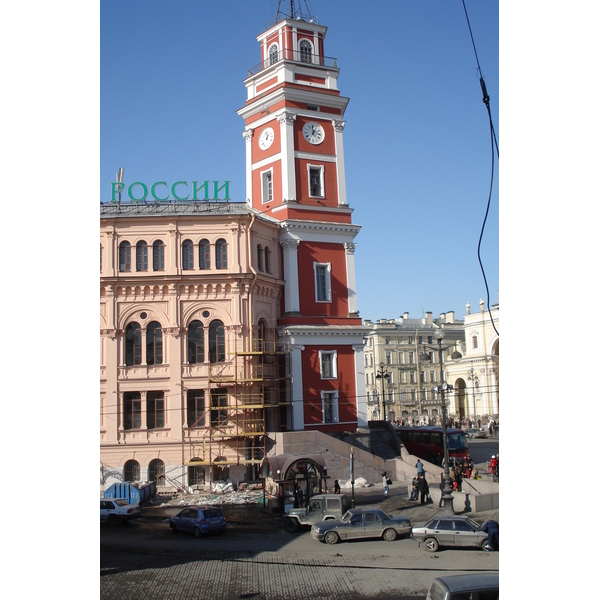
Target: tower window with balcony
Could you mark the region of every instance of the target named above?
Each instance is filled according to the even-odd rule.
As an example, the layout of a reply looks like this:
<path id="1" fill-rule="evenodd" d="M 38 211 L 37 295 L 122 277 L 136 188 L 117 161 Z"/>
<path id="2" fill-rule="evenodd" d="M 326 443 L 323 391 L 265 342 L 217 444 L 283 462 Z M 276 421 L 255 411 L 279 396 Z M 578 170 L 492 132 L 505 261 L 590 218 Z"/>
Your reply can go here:
<path id="1" fill-rule="evenodd" d="M 304 63 L 312 63 L 313 47 L 310 41 L 306 39 L 302 39 L 299 44 L 300 56 L 300 61 Z"/>
<path id="2" fill-rule="evenodd" d="M 309 197 L 316 197 L 320 198 L 324 197 L 323 174 L 324 170 L 323 166 L 308 166 L 309 174 Z"/>
<path id="3" fill-rule="evenodd" d="M 331 264 L 326 264 L 314 263 L 316 302 L 331 302 Z"/>
<path id="4" fill-rule="evenodd" d="M 273 180 L 272 169 L 261 173 L 262 199 L 263 204 L 267 203 L 273 200 Z"/>
<path id="5" fill-rule="evenodd" d="M 279 57 L 279 48 L 277 44 L 272 44 L 269 49 L 269 66 L 274 64 L 278 61 Z"/>

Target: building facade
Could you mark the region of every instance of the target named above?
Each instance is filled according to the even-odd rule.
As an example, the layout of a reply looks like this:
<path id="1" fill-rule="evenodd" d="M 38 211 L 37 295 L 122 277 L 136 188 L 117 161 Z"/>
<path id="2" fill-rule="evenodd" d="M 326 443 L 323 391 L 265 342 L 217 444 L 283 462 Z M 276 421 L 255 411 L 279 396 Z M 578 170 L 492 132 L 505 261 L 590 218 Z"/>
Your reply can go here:
<path id="1" fill-rule="evenodd" d="M 329 433 L 354 430 L 367 424 L 366 395 L 362 373 L 364 328 L 358 315 L 354 267 L 355 237 L 361 228 L 352 223 L 345 186 L 342 119 L 348 100 L 337 91 L 338 62 L 324 56 L 325 27 L 299 19 L 284 18 L 258 36 L 261 61 L 246 78 L 247 102 L 237 113 L 244 119 L 246 151 L 246 201 L 107 202 L 100 207 L 100 335 L 101 473 L 103 487 L 115 481 L 156 480 L 158 487 L 187 489 L 219 480 L 238 482 L 255 480 L 269 447 L 269 432 L 317 429 Z"/>
<path id="2" fill-rule="evenodd" d="M 413 425 L 426 424 L 439 424 L 442 414 L 440 397 L 433 389 L 441 383 L 441 377 L 438 348 L 434 333 L 438 329 L 444 329 L 443 352 L 444 381 L 448 381 L 447 374 L 448 365 L 454 361 L 464 345 L 463 321 L 454 320 L 454 312 L 445 313 L 434 319 L 430 311 L 422 319 L 410 318 L 408 313 L 397 319 L 391 320 L 365 321 L 365 325 L 371 328 L 367 338 L 364 352 L 365 378 L 368 411 L 371 420 L 385 420 Z"/>

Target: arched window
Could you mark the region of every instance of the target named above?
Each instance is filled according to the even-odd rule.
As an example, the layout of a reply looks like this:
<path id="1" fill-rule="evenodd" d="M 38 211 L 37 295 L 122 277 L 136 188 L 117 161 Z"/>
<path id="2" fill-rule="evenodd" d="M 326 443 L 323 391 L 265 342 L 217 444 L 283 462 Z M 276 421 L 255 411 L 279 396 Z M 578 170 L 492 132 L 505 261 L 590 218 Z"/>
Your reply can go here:
<path id="1" fill-rule="evenodd" d="M 258 329 L 257 336 L 258 334 L 257 347 L 257 351 L 263 351 L 265 347 L 265 343 L 267 334 L 267 325 L 265 319 L 260 319 L 258 323 Z"/>
<path id="2" fill-rule="evenodd" d="M 156 240 L 153 244 L 153 271 L 163 271 L 165 267 L 164 264 L 164 250 L 165 246 L 162 240 Z"/>
<path id="3" fill-rule="evenodd" d="M 209 359 L 210 363 L 223 362 L 225 359 L 225 334 L 223 321 L 216 320 L 211 322 L 209 329 Z"/>
<path id="4" fill-rule="evenodd" d="M 136 271 L 148 271 L 148 252 L 147 243 L 144 241 L 139 241 L 136 245 Z"/>
<path id="5" fill-rule="evenodd" d="M 126 366 L 139 365 L 141 364 L 141 351 L 142 347 L 141 340 L 141 326 L 136 322 L 132 322 L 127 325 L 125 336 L 126 341 L 125 356 L 125 362 Z"/>
<path id="6" fill-rule="evenodd" d="M 191 364 L 203 363 L 205 359 L 204 356 L 204 328 L 202 322 L 195 320 L 190 323 L 188 330 L 188 362 Z"/>
<path id="7" fill-rule="evenodd" d="M 185 240 L 182 245 L 182 266 L 183 270 L 193 270 L 194 268 L 193 244 L 191 240 Z"/>
<path id="8" fill-rule="evenodd" d="M 123 272 L 127 272 L 131 270 L 131 247 L 129 242 L 125 241 L 120 243 L 119 250 L 119 271 Z"/>
<path id="9" fill-rule="evenodd" d="M 205 485 L 205 469 L 202 465 L 200 466 L 188 466 L 188 486 L 197 485 Z M 192 462 L 196 461 L 200 462 L 202 459 L 198 457 L 194 457 L 191 461 Z"/>
<path id="10" fill-rule="evenodd" d="M 279 49 L 277 44 L 272 44 L 270 48 L 269 49 L 269 65 L 273 65 L 274 64 L 278 61 L 279 57 Z"/>
<path id="11" fill-rule="evenodd" d="M 164 462 L 159 459 L 153 459 L 150 463 L 148 469 L 148 481 L 156 481 L 157 486 L 161 485 L 165 485 Z"/>
<path id="12" fill-rule="evenodd" d="M 162 329 L 160 323 L 153 321 L 147 325 L 146 342 L 146 362 L 148 365 L 161 364 L 163 363 Z"/>
<path id="13" fill-rule="evenodd" d="M 311 43 L 306 39 L 302 39 L 299 44 L 300 52 L 300 61 L 304 63 L 312 63 L 312 58 L 313 48 Z"/>
<path id="14" fill-rule="evenodd" d="M 223 239 L 218 239 L 215 246 L 216 256 L 216 269 L 227 269 L 227 242 Z"/>
<path id="15" fill-rule="evenodd" d="M 128 460 L 125 464 L 123 470 L 123 482 L 132 482 L 140 480 L 140 466 L 137 460 Z"/>
<path id="16" fill-rule="evenodd" d="M 265 257 L 265 270 L 267 273 L 271 273 L 271 251 L 269 247 L 265 247 L 264 253 Z"/>
<path id="17" fill-rule="evenodd" d="M 257 265 L 258 271 L 263 271 L 263 248 L 261 244 L 257 244 Z"/>
<path id="18" fill-rule="evenodd" d="M 210 268 L 210 245 L 207 239 L 202 239 L 199 244 L 199 268 L 205 270 Z"/>

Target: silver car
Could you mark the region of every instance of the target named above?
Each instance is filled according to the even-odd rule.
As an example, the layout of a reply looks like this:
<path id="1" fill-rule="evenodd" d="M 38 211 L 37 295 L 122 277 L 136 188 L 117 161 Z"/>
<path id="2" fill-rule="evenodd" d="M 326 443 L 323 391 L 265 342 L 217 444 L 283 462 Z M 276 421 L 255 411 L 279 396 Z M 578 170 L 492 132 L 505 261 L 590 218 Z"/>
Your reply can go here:
<path id="1" fill-rule="evenodd" d="M 475 600 L 498 600 L 499 596 L 499 575 L 497 571 L 492 573 L 476 573 L 444 576 L 434 579 L 427 593 L 426 600 L 461 600 L 467 598 Z"/>
<path id="2" fill-rule="evenodd" d="M 452 516 L 446 517 L 442 515 L 431 519 L 426 525 L 413 527 L 411 536 L 413 540 L 424 543 L 427 550 L 431 552 L 436 552 L 440 546 L 449 547 L 476 547 L 484 550 L 488 540 L 488 533 L 484 532 L 478 524 L 467 516 Z"/>
<path id="3" fill-rule="evenodd" d="M 387 515 L 382 509 L 351 509 L 346 512 L 341 519 L 332 519 L 313 524 L 311 528 L 311 538 L 330 544 L 335 544 L 342 540 L 347 540 L 369 538 L 381 538 L 386 541 L 393 541 L 400 535 L 409 535 L 412 528 L 410 520 L 405 517 Z"/>

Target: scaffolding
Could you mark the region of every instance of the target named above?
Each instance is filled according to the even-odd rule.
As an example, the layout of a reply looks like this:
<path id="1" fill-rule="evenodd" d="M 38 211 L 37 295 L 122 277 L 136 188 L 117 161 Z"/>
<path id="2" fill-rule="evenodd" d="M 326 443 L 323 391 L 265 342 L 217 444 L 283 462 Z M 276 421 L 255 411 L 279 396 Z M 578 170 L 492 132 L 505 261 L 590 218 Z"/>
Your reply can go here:
<path id="1" fill-rule="evenodd" d="M 246 481 L 258 481 L 259 466 L 267 454 L 268 431 L 279 431 L 286 426 L 281 424 L 282 407 L 289 405 L 289 386 L 291 381 L 289 362 L 289 340 L 278 335 L 277 329 L 269 330 L 258 326 L 253 328 L 251 336 L 246 337 L 231 333 L 228 348 L 232 348 L 224 362 L 210 363 L 208 372 L 209 406 L 200 419 L 207 424 L 201 439 L 191 440 L 190 433 L 194 424 L 188 424 L 187 437 L 183 442 L 184 465 L 188 467 L 209 467 L 210 482 L 222 478 L 218 475 L 231 467 L 237 468 L 237 482 L 242 481 L 242 471 Z"/>

